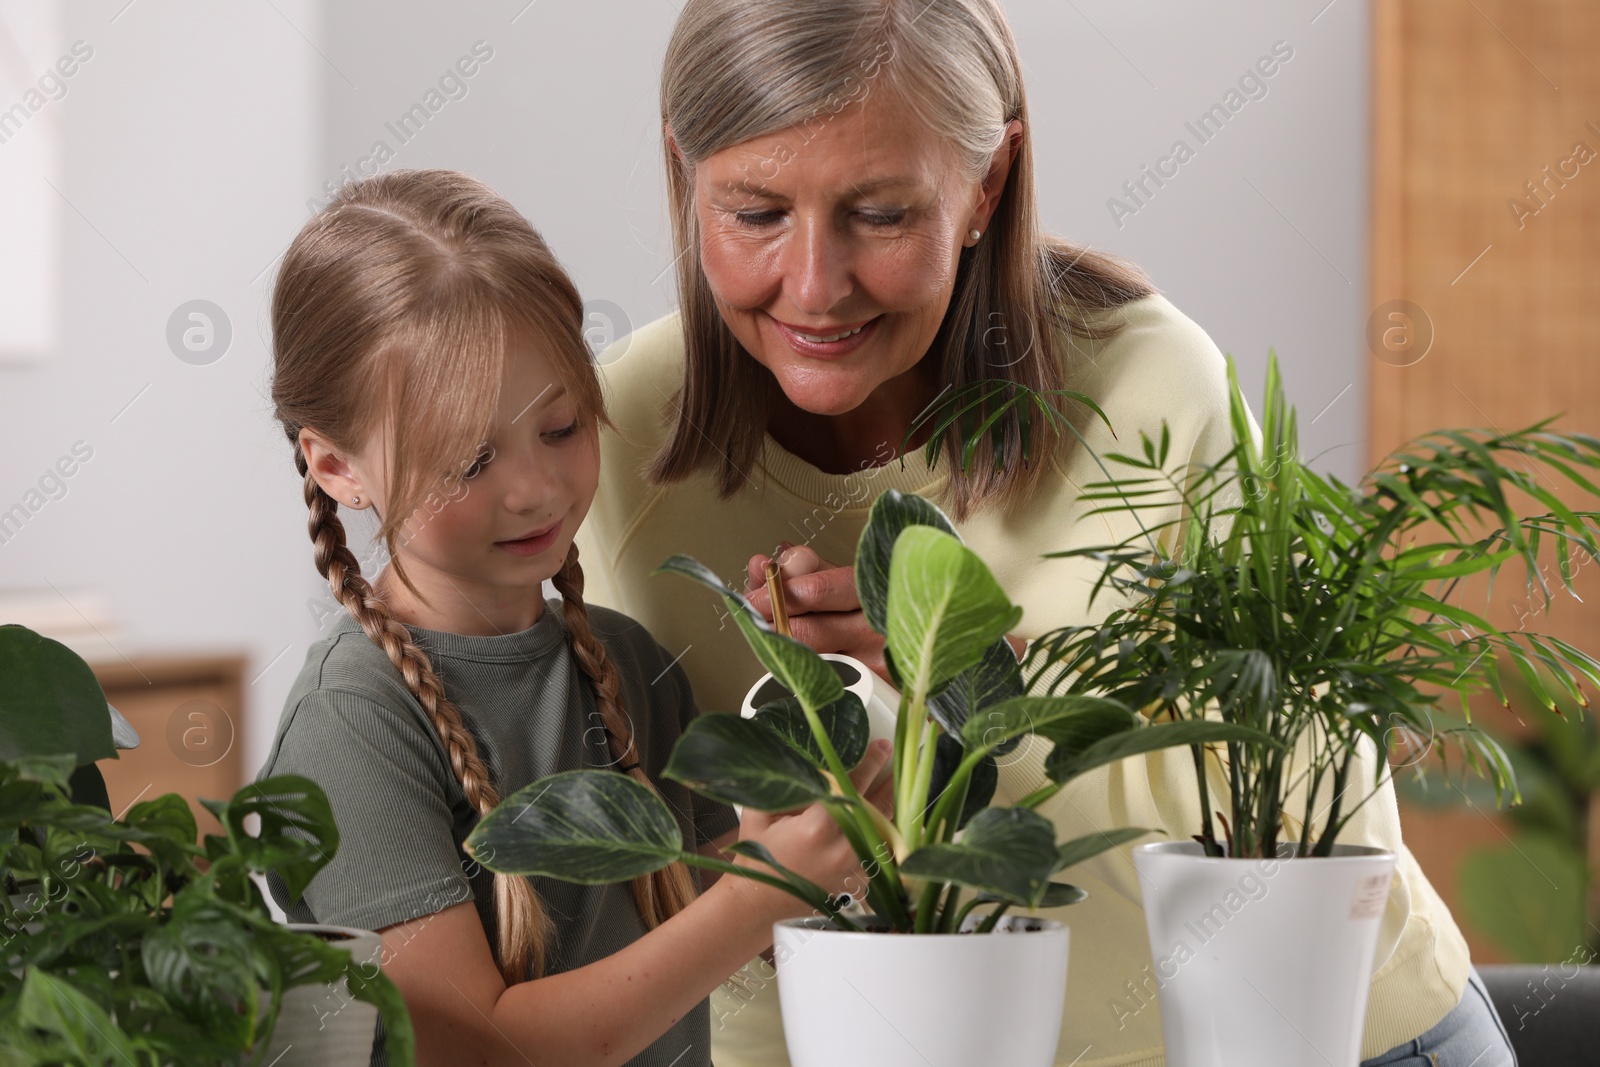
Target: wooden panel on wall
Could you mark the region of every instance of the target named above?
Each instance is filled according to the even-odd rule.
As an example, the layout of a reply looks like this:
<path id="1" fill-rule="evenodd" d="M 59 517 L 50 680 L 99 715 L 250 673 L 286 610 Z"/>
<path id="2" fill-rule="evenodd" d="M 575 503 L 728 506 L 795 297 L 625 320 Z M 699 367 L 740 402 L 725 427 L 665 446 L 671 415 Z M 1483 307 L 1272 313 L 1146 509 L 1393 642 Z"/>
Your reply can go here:
<path id="1" fill-rule="evenodd" d="M 1370 377 L 1370 460 L 1374 463 L 1402 442 L 1432 429 L 1473 426 L 1509 431 L 1562 412 L 1561 427 L 1600 435 L 1600 64 L 1600 5 L 1588 0 L 1373 0 L 1373 167 L 1369 342 L 1376 338 Z M 1489 619 L 1503 628 L 1550 632 L 1592 652 L 1600 648 L 1600 567 L 1589 567 L 1575 579 L 1585 604 L 1563 598 L 1549 614 L 1533 611 L 1520 592 L 1520 575 L 1503 574 L 1489 604 Z M 1505 818 L 1469 810 L 1447 815 L 1405 813 L 1407 838 L 1431 879 L 1459 916 L 1454 876 L 1466 848 L 1513 831 Z M 1494 948 L 1463 923 L 1477 960 L 1497 959 Z M 1479 705 L 1480 715 L 1504 726 L 1513 718 L 1492 701 Z M 1481 584 L 1462 601 L 1481 609 L 1487 592 Z"/>
<path id="2" fill-rule="evenodd" d="M 201 840 L 207 833 L 221 833 L 220 823 L 198 802 L 198 798 L 229 799 L 244 784 L 241 751 L 244 729 L 242 713 L 244 657 L 238 656 L 148 658 L 93 665 L 109 703 L 128 719 L 141 736 L 140 746 L 98 763 L 107 785 L 112 812 L 120 816 L 131 804 L 172 792 L 182 794 L 195 814 Z"/>

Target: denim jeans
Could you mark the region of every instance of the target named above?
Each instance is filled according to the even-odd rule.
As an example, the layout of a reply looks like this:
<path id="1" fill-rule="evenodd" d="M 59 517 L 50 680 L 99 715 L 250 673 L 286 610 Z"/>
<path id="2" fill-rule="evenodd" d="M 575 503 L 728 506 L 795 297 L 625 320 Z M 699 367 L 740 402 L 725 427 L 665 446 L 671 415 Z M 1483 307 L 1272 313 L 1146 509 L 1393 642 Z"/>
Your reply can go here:
<path id="1" fill-rule="evenodd" d="M 1363 1061 L 1359 1067 L 1516 1067 L 1517 1062 L 1505 1029 L 1475 968 L 1472 968 L 1461 1001 L 1437 1025 L 1425 1033 L 1374 1058 Z"/>

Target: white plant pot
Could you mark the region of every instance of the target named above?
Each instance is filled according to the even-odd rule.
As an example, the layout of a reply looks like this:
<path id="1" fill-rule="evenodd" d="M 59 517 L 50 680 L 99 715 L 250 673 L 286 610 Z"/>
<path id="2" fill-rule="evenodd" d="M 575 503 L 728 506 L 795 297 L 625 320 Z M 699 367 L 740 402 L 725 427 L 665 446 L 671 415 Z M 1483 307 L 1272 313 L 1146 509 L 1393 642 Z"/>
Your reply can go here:
<path id="1" fill-rule="evenodd" d="M 1378 933 L 1396 860 L 1395 854 L 1371 847 L 1336 845 L 1332 857 L 1293 858 L 1293 845 L 1280 848 L 1281 859 L 1212 858 L 1196 842 L 1166 842 L 1137 846 L 1133 851 L 1149 934 L 1168 1067 L 1254 1067 L 1260 1065 L 1299 1064 L 1357 1067 Z"/>
<path id="2" fill-rule="evenodd" d="M 1068 954 L 1068 927 L 1055 920 L 1007 914 L 990 934 L 906 934 L 840 931 L 818 915 L 774 924 L 774 956 L 785 1038 L 792 1067 L 975 1067 L 1050 1067 L 1054 1063 L 1064 1003 Z M 969 913 L 960 929 L 969 931 L 983 916 Z"/>
<path id="3" fill-rule="evenodd" d="M 260 1062 L 275 1067 L 332 1067 L 369 1062 L 379 1015 L 375 1006 L 352 998 L 342 977 L 334 983 L 302 985 L 286 990 L 278 1019 L 266 1053 Z M 381 939 L 374 931 L 321 924 L 289 923 L 289 929 L 314 934 L 339 947 L 348 949 L 358 962 L 376 966 L 381 954 Z M 270 997 L 263 995 L 260 1010 L 266 1011 Z"/>

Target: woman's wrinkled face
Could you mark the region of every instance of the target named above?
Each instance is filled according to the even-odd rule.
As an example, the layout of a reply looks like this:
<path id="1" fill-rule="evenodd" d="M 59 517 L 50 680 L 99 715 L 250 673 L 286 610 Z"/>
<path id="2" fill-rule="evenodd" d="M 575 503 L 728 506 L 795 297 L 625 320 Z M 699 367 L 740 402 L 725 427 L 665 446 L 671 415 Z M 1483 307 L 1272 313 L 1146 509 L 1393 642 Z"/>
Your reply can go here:
<path id="1" fill-rule="evenodd" d="M 703 269 L 721 314 L 743 347 L 774 375 L 792 404 L 817 415 L 835 415 L 855 409 L 885 382 L 912 369 L 928 351 L 950 304 L 960 252 L 984 202 L 981 182 L 966 179 L 954 150 L 930 131 L 896 95 L 885 90 L 833 115 L 824 111 L 807 122 L 724 149 L 699 162 L 694 172 Z"/>

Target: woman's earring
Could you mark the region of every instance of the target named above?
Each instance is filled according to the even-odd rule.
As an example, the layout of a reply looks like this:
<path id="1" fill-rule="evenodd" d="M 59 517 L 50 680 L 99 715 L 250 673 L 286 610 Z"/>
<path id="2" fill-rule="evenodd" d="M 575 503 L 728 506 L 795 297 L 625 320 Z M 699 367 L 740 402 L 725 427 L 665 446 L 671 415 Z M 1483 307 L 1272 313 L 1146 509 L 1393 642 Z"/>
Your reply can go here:
<path id="1" fill-rule="evenodd" d="M 969 238 L 975 243 L 981 238 L 982 234 L 980 230 L 976 229 L 969 230 Z"/>

